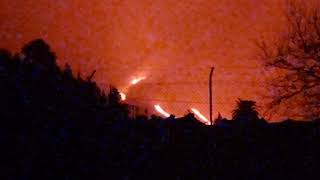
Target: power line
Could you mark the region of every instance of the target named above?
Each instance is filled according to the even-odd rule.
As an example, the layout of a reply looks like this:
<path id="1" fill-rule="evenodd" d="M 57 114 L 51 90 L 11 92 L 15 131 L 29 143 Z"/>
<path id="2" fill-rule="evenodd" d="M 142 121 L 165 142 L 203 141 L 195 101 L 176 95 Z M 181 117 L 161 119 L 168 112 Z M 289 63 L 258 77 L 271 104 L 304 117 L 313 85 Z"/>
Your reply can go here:
<path id="1" fill-rule="evenodd" d="M 166 71 L 174 69 L 175 68 L 161 67 L 138 67 L 134 68 L 131 66 L 115 66 L 111 67 L 112 65 L 110 66 L 102 67 L 102 69 L 115 69 L 130 70 L 130 71 L 134 69 L 139 70 L 151 70 L 162 71 Z M 241 68 L 248 69 L 261 69 L 265 66 L 258 66 L 238 65 L 240 66 L 234 65 L 226 65 L 222 66 L 216 66 L 220 69 L 237 69 Z M 206 67 L 195 67 L 189 66 L 191 67 L 186 66 L 184 67 L 179 67 L 179 69 L 188 70 L 195 70 L 199 71 L 200 70 L 204 70 L 209 67 L 205 66 Z"/>
<path id="2" fill-rule="evenodd" d="M 197 101 L 193 101 L 179 100 L 175 100 L 161 99 L 149 98 L 151 99 L 147 98 L 134 98 L 130 97 L 129 99 L 128 97 L 128 101 L 132 100 L 137 101 L 156 101 L 160 102 L 177 103 L 194 104 L 209 104 L 209 102 Z M 232 102 L 228 103 L 224 102 L 216 102 L 212 104 L 233 104 Z"/>
<path id="3" fill-rule="evenodd" d="M 175 82 L 141 82 L 140 85 L 182 85 L 194 84 L 203 85 L 207 85 L 207 83 L 206 82 L 196 81 L 192 82 L 192 81 L 179 81 Z M 240 84 L 244 83 L 253 84 L 265 84 L 265 83 L 258 80 L 256 81 L 251 81 L 242 79 L 238 80 L 225 80 L 219 79 L 221 80 L 214 80 L 214 82 L 230 82 Z"/>

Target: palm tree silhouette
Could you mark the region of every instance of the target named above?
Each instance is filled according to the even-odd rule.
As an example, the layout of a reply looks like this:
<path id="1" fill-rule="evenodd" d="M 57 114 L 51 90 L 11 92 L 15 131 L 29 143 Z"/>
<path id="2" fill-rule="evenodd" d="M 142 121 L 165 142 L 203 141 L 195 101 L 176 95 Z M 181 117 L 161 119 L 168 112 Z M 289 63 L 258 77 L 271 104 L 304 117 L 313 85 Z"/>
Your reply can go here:
<path id="1" fill-rule="evenodd" d="M 247 100 L 243 100 L 239 99 L 237 102 L 236 110 L 235 108 L 232 112 L 232 119 L 238 121 L 243 122 L 247 122 L 252 120 L 256 120 L 259 119 L 257 110 L 256 109 L 256 103 L 255 101 Z"/>

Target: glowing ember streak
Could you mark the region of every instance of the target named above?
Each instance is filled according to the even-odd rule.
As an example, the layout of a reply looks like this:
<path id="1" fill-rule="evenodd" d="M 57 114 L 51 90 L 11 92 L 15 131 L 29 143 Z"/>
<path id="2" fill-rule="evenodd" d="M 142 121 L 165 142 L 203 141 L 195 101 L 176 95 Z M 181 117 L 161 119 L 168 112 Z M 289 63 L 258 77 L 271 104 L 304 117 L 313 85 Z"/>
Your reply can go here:
<path id="1" fill-rule="evenodd" d="M 169 117 L 170 115 L 170 114 L 164 111 L 160 106 L 161 105 L 154 105 L 155 109 L 161 114 L 166 117 Z"/>
<path id="2" fill-rule="evenodd" d="M 126 95 L 124 93 L 120 92 L 121 101 L 125 101 L 126 99 Z"/>
<path id="3" fill-rule="evenodd" d="M 196 109 L 195 108 L 191 108 L 191 111 L 202 120 L 207 124 L 210 123 L 209 120 Z"/>
<path id="4" fill-rule="evenodd" d="M 145 77 L 140 77 L 133 79 L 131 82 L 132 85 L 134 85 L 147 78 Z"/>

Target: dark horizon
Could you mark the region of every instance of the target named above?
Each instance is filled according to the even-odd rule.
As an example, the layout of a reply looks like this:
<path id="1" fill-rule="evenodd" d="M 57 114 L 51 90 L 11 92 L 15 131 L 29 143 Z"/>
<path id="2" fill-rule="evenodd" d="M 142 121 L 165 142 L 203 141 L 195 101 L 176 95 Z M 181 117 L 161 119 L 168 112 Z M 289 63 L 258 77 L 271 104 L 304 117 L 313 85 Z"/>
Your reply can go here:
<path id="1" fill-rule="evenodd" d="M 9 179 L 126 179 L 243 179 L 273 179 L 277 178 L 290 179 L 309 179 L 320 176 L 315 172 L 320 164 L 318 157 L 320 132 L 320 119 L 308 122 L 295 121 L 289 120 L 279 123 L 268 124 L 263 118 L 259 118 L 259 114 L 255 102 L 250 100 L 239 100 L 232 114 L 233 118 L 231 121 L 219 116 L 213 126 L 207 126 L 196 119 L 194 114 L 190 113 L 180 119 L 172 116 L 165 119 L 155 115 L 150 118 L 143 116 L 132 116 L 128 105 L 122 102 L 120 94 L 114 87 L 108 93 L 101 90 L 93 80 L 91 75 L 85 78 L 74 74 L 70 66 L 66 64 L 64 70 L 58 67 L 54 53 L 43 40 L 37 39 L 25 45 L 20 55 L 12 55 L 6 50 L 0 50 L 0 82 L 3 86 L 0 90 L 0 128 L 2 145 L 6 164 L 2 169 L 2 176 Z"/>
<path id="2" fill-rule="evenodd" d="M 291 179 L 320 179 L 318 171 L 320 165 L 320 0 L 311 0 L 307 2 L 300 0 L 263 0 L 259 1 L 239 0 L 229 1 L 207 0 L 191 1 L 150 0 L 132 1 L 125 0 L 61 1 L 14 1 L 0 0 L 0 26 L 2 30 L 0 34 L 0 136 L 2 164 L 0 174 L 1 179 L 29 180 L 38 179 L 53 179 L 76 180 L 80 179 L 107 180 L 150 180 L 179 180 L 192 179 L 207 180 L 246 179 L 250 180 Z"/>
<path id="3" fill-rule="evenodd" d="M 57 55 L 57 63 L 63 68 L 65 63 L 69 63 L 75 73 L 81 72 L 83 77 L 88 77 L 95 69 L 97 72 L 94 78 L 101 88 L 108 89 L 110 84 L 129 94 L 127 98 L 134 98 L 141 105 L 153 106 L 159 104 L 167 111 L 182 117 L 191 106 L 199 111 L 209 120 L 207 81 L 211 66 L 215 66 L 213 82 L 214 100 L 214 115 L 217 116 L 219 112 L 229 118 L 238 98 L 249 99 L 259 102 L 259 106 L 264 107 L 266 102 L 260 95 L 264 95 L 270 91 L 265 91 L 261 63 L 256 57 L 256 49 L 254 41 L 258 39 L 270 40 L 282 33 L 284 27 L 282 10 L 285 5 L 285 1 L 272 0 L 250 1 L 220 1 L 215 0 L 194 2 L 189 0 L 174 2 L 167 0 L 141 0 L 137 2 L 126 1 L 100 1 L 96 0 L 89 2 L 81 0 L 76 2 L 26 1 L 11 1 L 1 0 L 2 14 L 0 18 L 2 30 L 0 37 L 0 48 L 5 48 L 13 52 L 19 52 L 22 45 L 36 38 L 41 38 L 48 42 Z M 146 79 L 135 87 L 130 85 L 131 80 L 145 75 Z M 274 119 L 286 118 L 285 115 Z"/>

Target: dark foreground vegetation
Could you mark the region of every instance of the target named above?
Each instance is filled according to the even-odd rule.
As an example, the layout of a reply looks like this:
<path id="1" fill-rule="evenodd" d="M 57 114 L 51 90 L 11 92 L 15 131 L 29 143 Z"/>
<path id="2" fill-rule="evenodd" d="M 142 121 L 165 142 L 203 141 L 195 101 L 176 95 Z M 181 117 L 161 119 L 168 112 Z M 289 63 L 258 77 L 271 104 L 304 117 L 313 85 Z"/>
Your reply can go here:
<path id="1" fill-rule="evenodd" d="M 257 179 L 261 180 L 280 179 L 319 179 L 320 121 L 298 122 L 290 120 L 275 124 L 269 124 L 259 118 L 252 101 L 239 101 L 237 107 L 233 113 L 233 120 L 218 118 L 215 126 L 204 126 L 191 113 L 181 118 L 172 117 L 164 119 L 154 116 L 150 119 L 143 117 L 129 118 L 127 105 L 120 103 L 120 97 L 116 89 L 111 89 L 107 96 L 91 79 L 93 77 L 83 78 L 79 76 L 75 77 L 68 65 L 62 70 L 56 64 L 54 55 L 47 44 L 41 40 L 35 40 L 24 46 L 20 54 L 13 55 L 2 49 L 0 53 L 0 127 L 1 149 L 1 179 L 57 179 L 65 180 L 88 179 L 98 180 L 115 179 L 123 180 L 136 179 L 174 179 L 178 180 L 187 179 Z"/>

